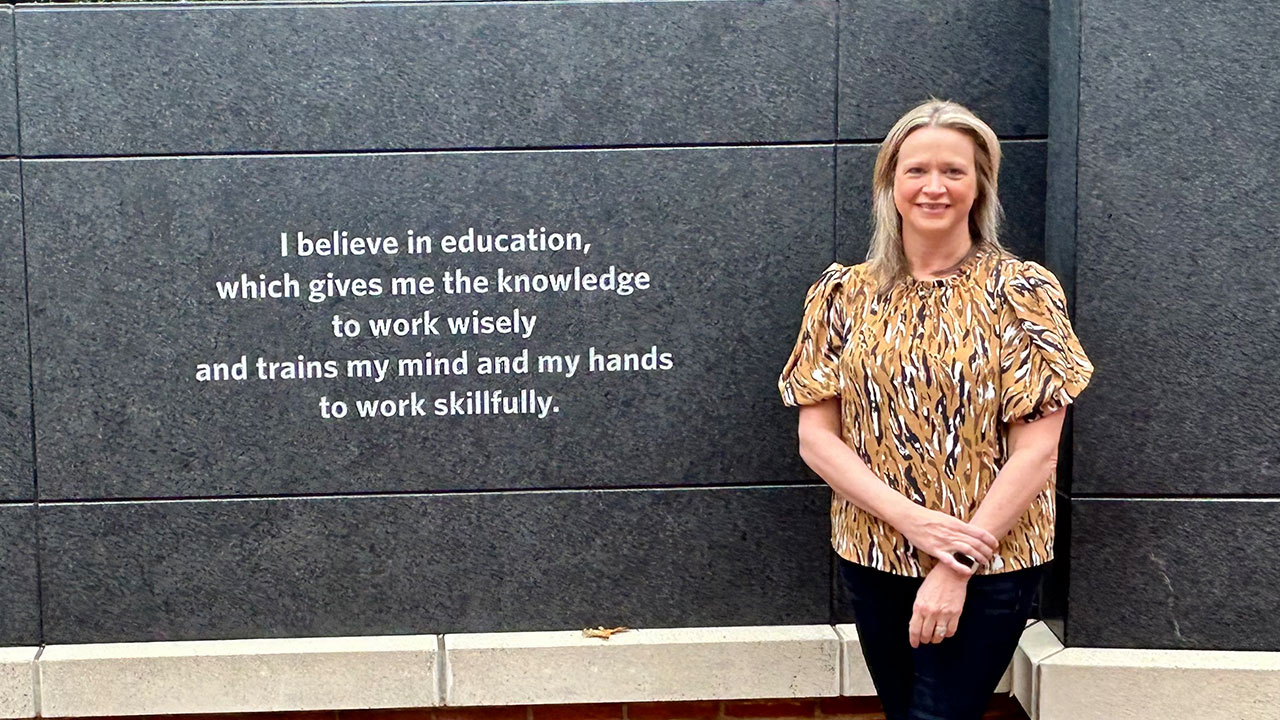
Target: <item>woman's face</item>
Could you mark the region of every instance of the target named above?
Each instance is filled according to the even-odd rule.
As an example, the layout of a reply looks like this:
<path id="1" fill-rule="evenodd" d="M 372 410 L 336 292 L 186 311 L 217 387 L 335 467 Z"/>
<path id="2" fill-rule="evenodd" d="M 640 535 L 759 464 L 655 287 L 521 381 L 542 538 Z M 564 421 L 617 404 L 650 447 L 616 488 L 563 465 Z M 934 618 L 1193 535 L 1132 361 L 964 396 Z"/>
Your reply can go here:
<path id="1" fill-rule="evenodd" d="M 966 134 L 949 128 L 925 127 L 912 132 L 901 144 L 894 179 L 894 201 L 902 220 L 904 233 L 944 236 L 960 233 L 968 234 L 968 219 L 977 191 L 974 143 Z"/>

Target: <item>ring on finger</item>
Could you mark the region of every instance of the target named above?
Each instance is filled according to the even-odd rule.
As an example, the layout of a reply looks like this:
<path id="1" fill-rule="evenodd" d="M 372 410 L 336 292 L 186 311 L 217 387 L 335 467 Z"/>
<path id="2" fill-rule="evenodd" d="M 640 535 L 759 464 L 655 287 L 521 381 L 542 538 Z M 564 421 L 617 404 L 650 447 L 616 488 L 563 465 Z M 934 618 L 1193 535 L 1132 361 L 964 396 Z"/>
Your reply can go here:
<path id="1" fill-rule="evenodd" d="M 944 636 L 947 631 L 946 625 L 940 624 L 935 627 L 935 635 L 940 636 Z"/>

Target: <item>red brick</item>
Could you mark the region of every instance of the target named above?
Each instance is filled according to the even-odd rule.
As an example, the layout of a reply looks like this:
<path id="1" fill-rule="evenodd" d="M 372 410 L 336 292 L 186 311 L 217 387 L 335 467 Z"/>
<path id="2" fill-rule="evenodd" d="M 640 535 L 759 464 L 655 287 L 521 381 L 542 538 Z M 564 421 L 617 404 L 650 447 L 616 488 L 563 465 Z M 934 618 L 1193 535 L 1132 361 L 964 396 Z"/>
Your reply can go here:
<path id="1" fill-rule="evenodd" d="M 396 709 L 346 710 L 338 711 L 338 720 L 432 720 L 432 708 L 413 708 L 411 709 Z"/>
<path id="2" fill-rule="evenodd" d="M 564 705 L 536 705 L 532 707 L 533 713 L 533 720 L 623 720 L 623 704 L 566 704 Z"/>
<path id="3" fill-rule="evenodd" d="M 883 707 L 877 696 L 859 697 L 826 697 L 819 700 L 820 715 L 846 715 L 867 714 L 871 715 L 883 713 Z"/>
<path id="4" fill-rule="evenodd" d="M 434 720 L 528 720 L 528 710 L 526 706 L 486 706 L 478 707 L 441 708 L 435 710 Z M 394 717 L 387 720 L 395 720 Z"/>
<path id="5" fill-rule="evenodd" d="M 1029 720 L 1028 716 L 1016 698 L 1010 695 L 998 694 L 992 697 L 983 720 Z"/>
<path id="6" fill-rule="evenodd" d="M 804 700 L 774 700 L 740 701 L 724 702 L 724 717 L 729 718 L 809 718 L 814 717 L 817 709 L 817 701 L 812 699 Z"/>
<path id="7" fill-rule="evenodd" d="M 147 715 L 133 716 L 129 720 L 336 720 L 337 715 L 336 711 L 329 710 L 325 711 L 282 711 L 276 712 L 242 713 L 194 714 L 184 715 Z M 110 716 L 105 716 L 100 718 L 83 718 L 77 720 L 119 720 Z"/>
<path id="8" fill-rule="evenodd" d="M 719 701 L 690 701 L 684 702 L 629 703 L 627 707 L 627 720 L 715 720 L 719 715 Z"/>

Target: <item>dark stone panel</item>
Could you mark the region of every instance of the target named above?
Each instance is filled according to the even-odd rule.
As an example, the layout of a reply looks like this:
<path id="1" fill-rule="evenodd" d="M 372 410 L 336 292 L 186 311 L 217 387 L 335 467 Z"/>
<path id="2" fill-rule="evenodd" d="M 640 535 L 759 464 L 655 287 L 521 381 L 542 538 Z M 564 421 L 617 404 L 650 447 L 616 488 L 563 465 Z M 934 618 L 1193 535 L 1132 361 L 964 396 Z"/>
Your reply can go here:
<path id="1" fill-rule="evenodd" d="M 844 264 L 855 264 L 865 261 L 873 228 L 871 212 L 872 192 L 872 176 L 879 145 L 836 145 L 836 190 L 835 195 L 836 217 L 836 258 Z"/>
<path id="2" fill-rule="evenodd" d="M 1033 136 L 1046 134 L 1049 3 L 1044 0 L 929 0 L 914 2 L 895 0 L 864 0 L 841 3 L 839 29 L 839 137 L 846 139 L 882 139 L 901 114 L 932 96 L 955 101 L 970 108 L 1000 135 Z"/>
<path id="3" fill-rule="evenodd" d="M 1077 191 L 1077 143 L 1079 110 L 1078 95 L 1079 83 L 1080 13 L 1079 0 L 1056 0 L 1052 3 L 1050 20 L 1049 106 L 1045 203 L 1045 262 L 1056 274 L 1065 292 L 1071 317 L 1075 318 L 1075 274 Z M 1072 450 L 1074 439 L 1075 407 L 1068 410 L 1063 430 L 1063 438 L 1058 469 L 1058 488 L 1061 493 L 1071 494 L 1075 469 Z M 1060 638 L 1065 637 L 1061 608 L 1050 608 L 1046 622 Z M 1055 574 L 1055 596 L 1065 598 L 1065 570 L 1060 568 Z"/>
<path id="4" fill-rule="evenodd" d="M 21 500 L 34 498 L 30 379 L 27 334 L 27 318 L 19 168 L 17 160 L 0 161 L 0 259 L 0 330 L 7 339 L 0 348 L 0 500 Z"/>
<path id="5" fill-rule="evenodd" d="M 1276 598 L 1280 593 L 1280 561 L 1275 552 L 1274 528 L 1280 525 L 1280 500 L 1106 500 L 1072 499 L 1071 574 L 1066 629 L 1068 646 L 1280 651 L 1280 628 L 1273 622 Z"/>
<path id="6" fill-rule="evenodd" d="M 1279 59 L 1280 4 L 1143 1 L 1089 4 L 1083 15 L 1080 89 L 1077 314 L 1080 335 L 1097 368 L 1091 389 L 1080 398 L 1075 431 L 1078 453 L 1073 495 L 1104 493 L 1201 496 L 1223 494 L 1275 495 L 1280 483 L 1280 421 L 1273 399 L 1280 391 L 1275 357 L 1280 348 L 1280 242 L 1280 206 L 1269 199 L 1280 157 L 1280 123 L 1251 119 L 1273 117 L 1280 108 Z"/>
<path id="7" fill-rule="evenodd" d="M 1041 590 L 1033 616 L 1044 621 L 1060 640 L 1064 635 L 1064 624 L 1067 611 L 1067 600 L 1069 588 L 1070 571 L 1071 499 L 1060 491 L 1056 495 L 1056 516 L 1054 543 L 1054 560 L 1050 563 L 1041 586 Z"/>
<path id="8" fill-rule="evenodd" d="M 1046 146 L 1045 141 L 1002 141 L 1002 163 L 999 181 L 999 194 L 1005 213 L 1005 222 L 1001 232 L 1001 241 L 1011 252 L 1024 259 L 1045 263 L 1045 220 Z"/>
<path id="9" fill-rule="evenodd" d="M 0 155 L 18 155 L 18 123 L 16 89 L 16 77 L 14 63 L 14 50 L 13 9 L 9 7 L 0 7 Z"/>
<path id="10" fill-rule="evenodd" d="M 1002 243 L 1021 258 L 1044 262 L 1045 193 L 1045 141 L 1001 141 L 1002 159 L 999 194 L 1007 217 L 1001 235 Z M 879 145 L 837 145 L 837 257 L 844 263 L 858 263 L 865 259 L 872 228 L 871 217 L 872 173 Z"/>
<path id="11" fill-rule="evenodd" d="M 775 382 L 797 333 L 805 290 L 832 258 L 832 149 L 793 147 L 25 162 L 40 494 L 47 499 L 192 497 L 343 492 L 813 482 L 795 450 L 795 411 L 780 405 Z M 214 286 L 247 273 L 299 279 L 304 296 L 312 279 L 440 276 L 461 269 L 470 274 L 572 272 L 575 264 L 587 271 L 648 271 L 653 287 L 624 297 L 607 292 L 446 294 L 439 283 L 435 295 L 223 301 Z M 281 258 L 279 235 L 386 234 L 465 232 L 471 226 L 478 232 L 579 231 L 591 246 L 589 253 L 545 252 Z M 438 319 L 439 337 L 372 338 L 334 338 L 331 319 L 467 316 L 473 311 L 510 317 L 515 309 L 539 319 L 529 336 L 456 336 Z M 198 363 L 292 359 L 300 354 L 311 360 L 335 359 L 341 376 L 349 359 L 392 361 L 386 381 L 356 378 L 262 381 L 196 382 Z M 494 389 L 513 399 L 528 388 L 555 405 L 545 414 L 436 416 L 433 398 Z M 321 419 L 318 400 L 396 399 L 417 393 L 427 417 Z M 646 353 L 672 352 L 670 369 L 586 373 L 587 353 Z M 468 375 L 394 378 L 400 358 L 457 358 L 468 350 Z M 516 355 L 528 348 L 530 373 L 478 375 L 478 355 Z M 582 353 L 582 365 L 573 377 L 537 372 L 538 354 Z"/>
<path id="12" fill-rule="evenodd" d="M 0 599 L 0 647 L 40 645 L 40 617 L 37 576 L 37 540 L 35 519 L 36 507 L 29 504 L 0 504 Z"/>
<path id="13" fill-rule="evenodd" d="M 20 8 L 17 17 L 24 154 L 79 155 L 209 152 L 571 146 L 830 140 L 835 123 L 836 2 L 787 0 L 783 2 L 435 3 L 310 6 Z"/>
<path id="14" fill-rule="evenodd" d="M 1047 158 L 1045 254 L 1062 284 L 1070 305 L 1074 304 L 1074 289 L 1077 199 L 1076 195 L 1080 30 L 1079 0 L 1053 0 L 1050 17 L 1050 36 Z"/>
<path id="15" fill-rule="evenodd" d="M 680 490 L 535 492 L 295 499 L 60 504 L 42 507 L 45 538 L 43 565 L 46 641 L 55 643 L 575 629 L 587 626 L 677 627 L 828 623 L 828 488 L 824 486 Z"/>

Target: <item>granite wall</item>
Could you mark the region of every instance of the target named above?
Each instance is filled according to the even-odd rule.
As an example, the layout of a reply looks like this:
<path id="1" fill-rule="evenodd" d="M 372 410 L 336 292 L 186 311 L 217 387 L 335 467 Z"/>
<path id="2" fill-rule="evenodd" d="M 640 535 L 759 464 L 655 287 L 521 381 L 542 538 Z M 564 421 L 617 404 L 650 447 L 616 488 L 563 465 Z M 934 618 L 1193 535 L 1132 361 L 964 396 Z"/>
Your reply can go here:
<path id="1" fill-rule="evenodd" d="M 1047 2 L 697 0 L 682 2 L 20 5 L 3 13 L 0 84 L 0 242 L 6 255 L 0 318 L 13 339 L 3 355 L 0 470 L 0 644 L 559 629 L 589 625 L 678 626 L 823 623 L 835 620 L 825 489 L 795 454 L 795 411 L 780 407 L 774 382 L 797 330 L 804 289 L 833 258 L 855 263 L 865 248 L 868 183 L 876 143 L 899 113 L 933 93 L 969 104 L 1004 138 L 1008 243 L 1028 258 L 1043 259 L 1050 96 Z M 507 234 L 506 252 L 469 251 L 469 234 Z M 1084 339 L 1105 364 L 1105 329 L 1093 324 Z M 347 233 L 341 253 L 315 242 Z M 512 250 L 517 233 L 542 248 Z"/>
<path id="2" fill-rule="evenodd" d="M 1052 23 L 1050 89 L 1048 255 L 1074 267 L 1076 325 L 1098 369 L 1090 389 L 1080 398 L 1074 421 L 1074 476 L 1062 499 L 1070 554 L 1070 588 L 1059 632 L 1070 646 L 1280 650 L 1280 627 L 1271 621 L 1280 587 L 1280 561 L 1272 532 L 1280 520 L 1280 420 L 1271 397 L 1280 390 L 1280 242 L 1280 210 L 1271 199 L 1280 155 L 1280 87 L 1279 6 L 1268 3 L 1135 0 L 1055 2 Z"/>

